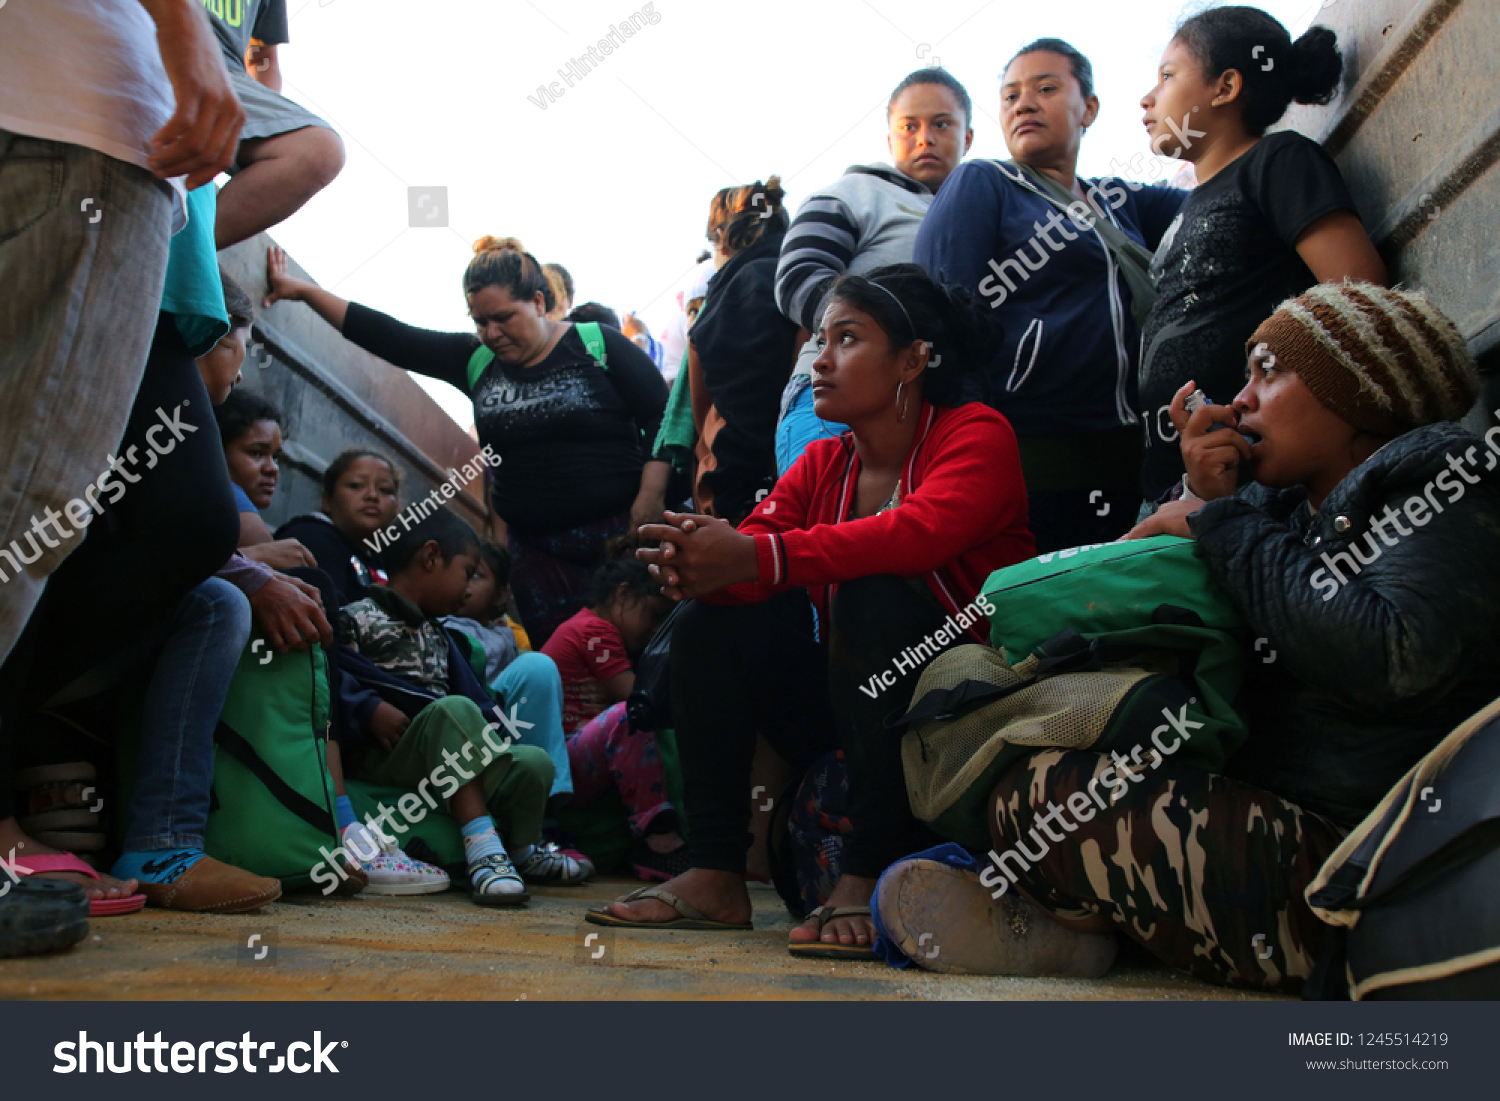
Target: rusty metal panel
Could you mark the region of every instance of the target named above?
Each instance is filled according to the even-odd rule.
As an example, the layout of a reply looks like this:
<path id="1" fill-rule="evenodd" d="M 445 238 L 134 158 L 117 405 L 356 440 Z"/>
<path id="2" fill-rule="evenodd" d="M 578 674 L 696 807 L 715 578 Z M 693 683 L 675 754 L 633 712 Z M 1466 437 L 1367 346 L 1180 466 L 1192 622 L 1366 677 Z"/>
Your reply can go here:
<path id="1" fill-rule="evenodd" d="M 318 508 L 321 476 L 328 463 L 346 447 L 366 447 L 389 454 L 404 472 L 403 503 L 423 497 L 448 479 L 448 470 L 461 468 L 478 454 L 477 444 L 406 373 L 352 345 L 302 303 L 278 302 L 268 310 L 259 308 L 254 330 L 256 345 L 246 360 L 243 386 L 275 403 L 284 416 L 285 456 L 281 484 L 266 519 L 273 527 L 293 515 Z M 264 235 L 220 253 L 220 262 L 258 305 L 266 294 L 265 255 L 273 239 Z M 477 528 L 483 524 L 482 481 L 458 484 L 463 489 L 451 502 L 457 512 Z M 289 258 L 289 268 L 302 279 L 308 276 Z"/>
<path id="2" fill-rule="evenodd" d="M 1500 79 L 1500 3 L 1495 0 L 1336 0 L 1319 13 L 1317 21 L 1336 30 L 1347 66 L 1339 98 L 1326 107 L 1294 107 L 1283 124 L 1323 141 L 1340 165 L 1371 235 L 1390 267 L 1393 281 L 1424 290 L 1455 319 L 1484 368 L 1494 369 L 1500 359 L 1500 253 L 1496 249 L 1496 214 L 1500 209 Z"/>

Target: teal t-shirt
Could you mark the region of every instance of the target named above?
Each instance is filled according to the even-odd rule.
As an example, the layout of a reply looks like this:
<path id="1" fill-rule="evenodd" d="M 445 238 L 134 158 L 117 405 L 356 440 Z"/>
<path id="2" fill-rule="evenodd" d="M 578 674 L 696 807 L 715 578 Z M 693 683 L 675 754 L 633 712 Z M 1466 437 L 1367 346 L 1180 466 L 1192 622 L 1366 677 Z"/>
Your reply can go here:
<path id="1" fill-rule="evenodd" d="M 187 194 L 188 223 L 171 239 L 161 311 L 174 315 L 179 331 L 194 358 L 205 353 L 230 330 L 215 246 L 216 187 L 210 182 Z"/>

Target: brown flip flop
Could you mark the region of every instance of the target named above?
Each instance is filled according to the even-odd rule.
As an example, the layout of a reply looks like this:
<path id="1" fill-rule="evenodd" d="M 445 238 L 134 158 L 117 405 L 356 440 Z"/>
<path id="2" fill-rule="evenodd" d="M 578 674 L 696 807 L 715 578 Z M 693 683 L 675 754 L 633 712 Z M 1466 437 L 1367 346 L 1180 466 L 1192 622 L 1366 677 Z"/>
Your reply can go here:
<path id="1" fill-rule="evenodd" d="M 877 960 L 872 944 L 861 945 L 856 943 L 846 945 L 838 942 L 829 943 L 819 940 L 808 942 L 788 942 L 788 951 L 793 957 L 850 960 Z M 816 918 L 819 922 L 819 934 L 828 921 L 845 916 L 871 916 L 871 909 L 869 905 L 836 907 L 822 905 L 810 912 L 804 921 Z"/>
<path id="2" fill-rule="evenodd" d="M 641 887 L 618 901 L 627 903 L 647 899 L 655 899 L 672 907 L 681 916 L 665 922 L 650 922 L 621 918 L 601 910 L 590 910 L 585 915 L 585 921 L 598 925 L 634 929 L 665 929 L 715 931 L 750 931 L 754 926 L 750 923 L 733 923 L 718 921 L 709 918 L 674 894 L 660 887 Z"/>

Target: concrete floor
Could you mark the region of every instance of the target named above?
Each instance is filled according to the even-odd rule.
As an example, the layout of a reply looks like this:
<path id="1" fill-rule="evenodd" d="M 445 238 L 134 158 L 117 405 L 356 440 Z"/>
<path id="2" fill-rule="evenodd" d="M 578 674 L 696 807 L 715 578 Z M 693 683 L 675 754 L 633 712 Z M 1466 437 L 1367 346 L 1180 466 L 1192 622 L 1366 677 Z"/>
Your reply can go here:
<path id="1" fill-rule="evenodd" d="M 89 938 L 63 954 L 0 962 L 0 999 L 173 1000 L 439 1000 L 779 999 L 938 1000 L 1248 1000 L 1259 996 L 1220 989 L 1135 959 L 1120 962 L 1103 980 L 1017 979 L 938 975 L 881 964 L 796 960 L 784 951 L 791 920 L 773 889 L 752 885 L 756 929 L 750 933 L 626 932 L 585 924 L 583 911 L 640 885 L 633 880 L 607 879 L 573 888 L 533 888 L 530 905 L 514 911 L 480 909 L 457 891 L 426 897 L 329 899 L 291 895 L 257 914 L 213 916 L 146 910 L 134 915 L 93 920 Z"/>

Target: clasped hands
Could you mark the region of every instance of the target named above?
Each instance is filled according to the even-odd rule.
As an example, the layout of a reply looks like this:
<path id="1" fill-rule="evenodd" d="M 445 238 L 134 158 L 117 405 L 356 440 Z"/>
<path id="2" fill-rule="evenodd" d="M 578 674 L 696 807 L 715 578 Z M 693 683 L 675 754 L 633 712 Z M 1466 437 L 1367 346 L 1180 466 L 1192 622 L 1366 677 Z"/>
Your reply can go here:
<path id="1" fill-rule="evenodd" d="M 698 597 L 737 583 L 757 580 L 759 571 L 754 537 L 739 532 L 725 521 L 705 515 L 667 512 L 663 523 L 642 525 L 639 530 L 642 540 L 660 543 L 655 547 L 637 549 L 636 556 L 649 564 L 650 574 L 660 582 L 663 594 L 676 601 Z"/>

